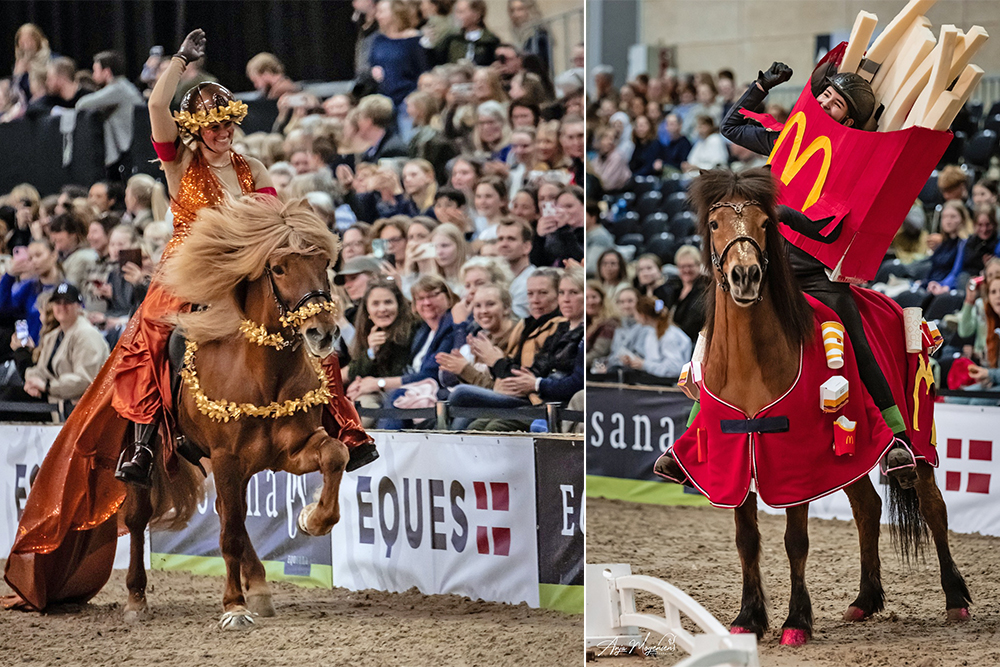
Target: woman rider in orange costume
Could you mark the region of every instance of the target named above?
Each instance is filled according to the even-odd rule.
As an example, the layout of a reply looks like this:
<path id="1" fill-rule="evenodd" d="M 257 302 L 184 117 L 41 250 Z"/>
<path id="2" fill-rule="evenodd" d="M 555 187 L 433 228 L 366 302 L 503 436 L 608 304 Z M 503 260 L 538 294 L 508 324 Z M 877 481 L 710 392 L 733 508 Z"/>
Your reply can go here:
<path id="1" fill-rule="evenodd" d="M 125 330 L 116 349 L 62 428 L 33 484 L 6 567 L 5 578 L 18 595 L 4 601 L 7 606 L 41 609 L 56 601 L 85 601 L 97 593 L 110 576 L 118 530 L 116 514 L 125 496 L 125 487 L 111 478 L 148 486 L 156 436 L 172 405 L 167 344 L 172 327 L 167 318 L 189 306 L 163 290 L 155 276 L 145 299 Z M 149 99 L 152 139 L 171 193 L 174 233 L 162 257 L 165 263 L 186 238 L 202 207 L 221 205 L 228 197 L 254 193 L 276 194 L 264 164 L 231 150 L 234 128 L 246 115 L 248 108 L 219 83 L 198 84 L 185 95 L 180 112 L 172 118 L 168 107 L 187 64 L 204 56 L 206 39 L 202 29 L 192 30 L 155 86 Z M 352 450 L 348 471 L 370 462 L 379 456 L 344 391 L 336 354 L 323 361 L 334 396 L 324 414 L 323 425 Z M 172 439 L 165 436 L 162 456 L 172 462 Z M 128 422 L 133 423 L 133 444 L 125 448 Z"/>

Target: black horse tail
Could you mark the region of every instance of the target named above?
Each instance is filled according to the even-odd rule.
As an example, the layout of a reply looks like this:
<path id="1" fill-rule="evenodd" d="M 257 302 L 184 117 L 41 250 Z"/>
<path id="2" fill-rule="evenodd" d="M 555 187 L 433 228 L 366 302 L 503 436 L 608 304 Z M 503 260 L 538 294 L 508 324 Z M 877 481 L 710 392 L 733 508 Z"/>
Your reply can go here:
<path id="1" fill-rule="evenodd" d="M 922 556 L 922 549 L 928 540 L 928 528 L 920 512 L 918 495 L 915 488 L 904 489 L 895 478 L 888 476 L 888 505 L 890 525 L 890 535 L 893 546 L 903 562 L 909 565 L 917 558 Z"/>

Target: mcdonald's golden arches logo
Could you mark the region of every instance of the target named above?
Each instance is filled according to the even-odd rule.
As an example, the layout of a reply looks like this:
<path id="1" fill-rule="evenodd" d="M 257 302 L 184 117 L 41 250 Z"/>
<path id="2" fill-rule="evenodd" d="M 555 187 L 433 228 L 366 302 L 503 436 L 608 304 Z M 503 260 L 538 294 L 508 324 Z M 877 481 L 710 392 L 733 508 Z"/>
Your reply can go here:
<path id="1" fill-rule="evenodd" d="M 802 208 L 803 213 L 818 201 L 827 177 L 832 159 L 832 146 L 830 138 L 825 135 L 821 135 L 810 142 L 806 148 L 802 151 L 802 145 L 806 129 L 806 115 L 802 110 L 793 115 L 785 125 L 776 142 L 768 160 L 770 164 L 788 135 L 794 132 L 791 149 L 780 176 L 781 182 L 788 186 L 801 170 L 816 153 L 822 152 L 822 163 L 818 174 L 811 188 Z"/>

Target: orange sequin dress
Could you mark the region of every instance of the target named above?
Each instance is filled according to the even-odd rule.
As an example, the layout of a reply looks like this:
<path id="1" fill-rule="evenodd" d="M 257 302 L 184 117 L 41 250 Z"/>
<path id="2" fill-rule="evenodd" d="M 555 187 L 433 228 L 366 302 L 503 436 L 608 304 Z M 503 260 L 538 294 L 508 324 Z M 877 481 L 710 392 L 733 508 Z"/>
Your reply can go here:
<path id="1" fill-rule="evenodd" d="M 119 453 L 130 432 L 128 421 L 150 423 L 171 407 L 167 343 L 171 327 L 164 319 L 187 306 L 161 288 L 155 276 L 143 303 L 131 319 L 116 348 L 61 429 L 32 486 L 5 571 L 5 579 L 18 595 L 4 599 L 5 606 L 41 610 L 55 602 L 83 602 L 95 596 L 110 577 L 118 535 L 126 533 L 116 513 L 125 499 L 125 485 L 114 478 Z M 225 191 L 197 150 L 171 203 L 175 230 L 162 258 L 166 262 L 187 237 L 200 209 L 223 203 Z M 324 362 L 335 398 L 324 414 L 324 425 L 349 446 L 370 440 L 344 391 L 335 354 Z M 254 193 L 254 182 L 249 164 L 235 152 L 232 161 L 242 192 Z"/>

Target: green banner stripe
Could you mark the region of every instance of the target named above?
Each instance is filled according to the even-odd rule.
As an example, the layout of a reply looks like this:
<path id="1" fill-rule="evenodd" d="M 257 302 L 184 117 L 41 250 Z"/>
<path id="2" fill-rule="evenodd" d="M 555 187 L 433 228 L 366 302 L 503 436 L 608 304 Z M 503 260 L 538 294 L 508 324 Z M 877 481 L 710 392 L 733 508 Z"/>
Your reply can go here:
<path id="1" fill-rule="evenodd" d="M 184 571 L 203 576 L 224 576 L 226 571 L 223 557 L 212 557 L 150 553 L 151 568 L 172 571 Z M 312 564 L 310 568 L 310 575 L 284 575 L 285 562 L 279 561 L 262 561 L 266 571 L 266 579 L 270 581 L 283 581 L 306 587 L 317 587 L 332 588 L 332 566 Z"/>
<path id="2" fill-rule="evenodd" d="M 643 481 L 601 476 L 588 475 L 586 479 L 586 496 L 591 497 L 600 497 L 652 504 L 667 505 L 680 505 L 709 506 L 709 502 L 705 497 L 695 493 L 685 493 L 683 486 L 671 482 Z"/>
<path id="3" fill-rule="evenodd" d="M 582 614 L 584 610 L 584 586 L 578 586 L 547 584 L 539 584 L 539 598 L 541 607 L 552 609 L 571 614 Z"/>

